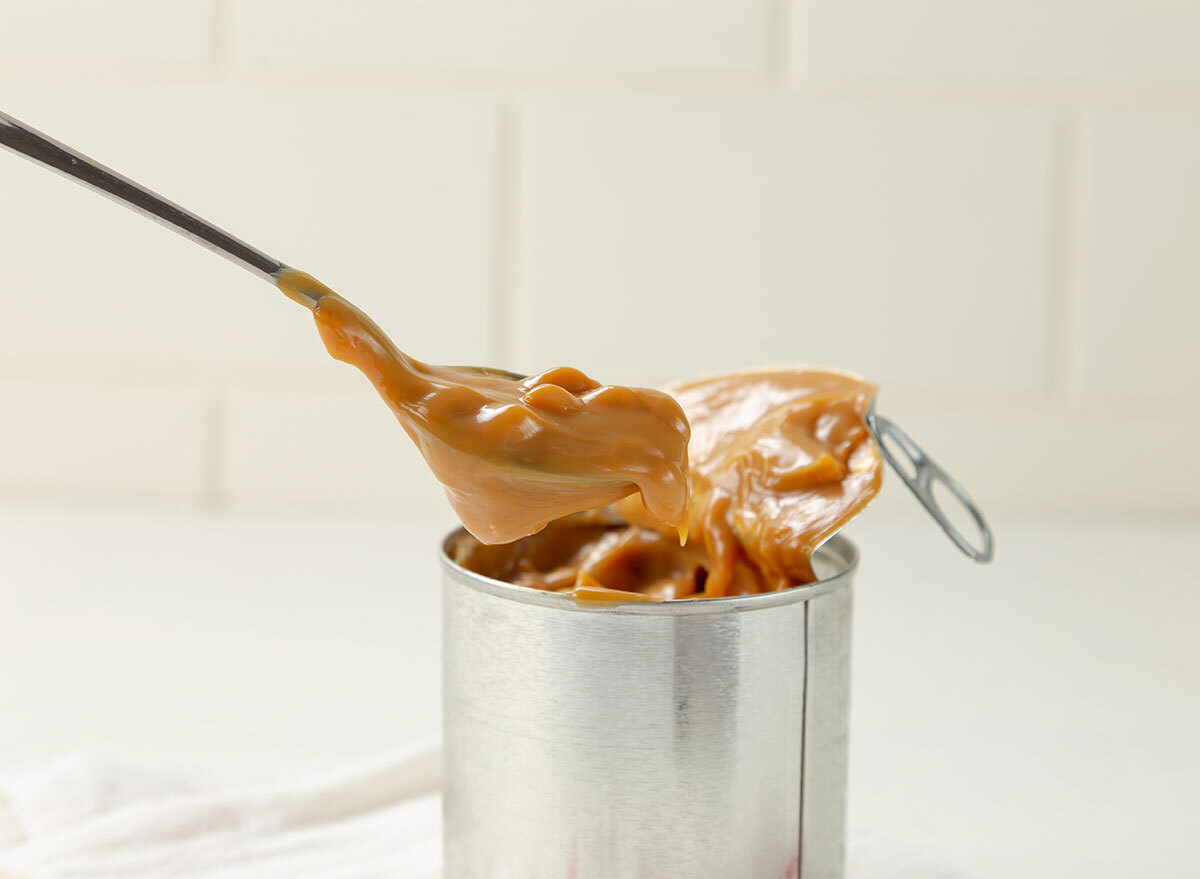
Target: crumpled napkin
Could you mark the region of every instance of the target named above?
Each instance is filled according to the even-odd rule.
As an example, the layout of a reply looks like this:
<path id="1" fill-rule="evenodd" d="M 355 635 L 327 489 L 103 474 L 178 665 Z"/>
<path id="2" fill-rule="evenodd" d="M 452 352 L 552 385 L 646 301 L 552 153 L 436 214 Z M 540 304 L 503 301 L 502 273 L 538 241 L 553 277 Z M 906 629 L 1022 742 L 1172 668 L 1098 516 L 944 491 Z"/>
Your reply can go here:
<path id="1" fill-rule="evenodd" d="M 154 769 L 75 756 L 0 781 L 0 879 L 319 879 L 436 879 L 441 871 L 440 755 L 436 749 L 420 749 L 342 771 L 256 785 L 232 785 Z"/>

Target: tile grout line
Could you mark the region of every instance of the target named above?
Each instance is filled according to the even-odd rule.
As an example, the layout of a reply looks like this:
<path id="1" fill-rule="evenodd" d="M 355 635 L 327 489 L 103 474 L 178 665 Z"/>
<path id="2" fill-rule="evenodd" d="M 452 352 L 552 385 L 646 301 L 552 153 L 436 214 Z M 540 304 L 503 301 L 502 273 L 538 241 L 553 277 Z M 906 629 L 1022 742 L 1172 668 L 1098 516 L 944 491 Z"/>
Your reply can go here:
<path id="1" fill-rule="evenodd" d="M 213 42 L 207 71 L 166 63 L 107 64 L 101 69 L 73 69 L 35 63 L 0 65 L 7 86 L 141 85 L 146 83 L 191 84 L 216 78 L 237 80 L 243 84 L 297 89 L 315 86 L 392 89 L 401 92 L 434 97 L 480 97 L 504 101 L 516 94 L 558 97 L 759 97 L 785 92 L 788 96 L 853 101 L 892 101 L 927 104 L 976 102 L 988 106 L 1011 105 L 1044 107 L 1057 100 L 1095 107 L 1194 111 L 1200 108 L 1200 84 L 1182 81 L 1154 85 L 1128 84 L 1117 90 L 1104 83 L 1065 84 L 1060 81 L 1007 82 L 932 80 L 893 82 L 877 79 L 834 78 L 817 81 L 796 74 L 804 65 L 784 31 L 807 4 L 785 0 L 767 0 L 767 18 L 779 37 L 767 40 L 767 77 L 713 76 L 697 70 L 662 76 L 612 71 L 565 79 L 554 69 L 532 78 L 521 72 L 502 70 L 495 73 L 444 69 L 406 71 L 387 68 L 366 71 L 325 66 L 236 70 L 234 14 L 230 0 L 212 0 Z"/>
<path id="2" fill-rule="evenodd" d="M 789 49 L 789 25 L 790 17 L 794 12 L 789 6 L 788 0 L 768 0 L 765 10 L 765 23 L 767 28 L 766 41 L 766 64 L 768 81 L 775 90 L 783 90 L 789 78 L 789 67 L 791 60 Z"/>
<path id="3" fill-rule="evenodd" d="M 518 233 L 517 229 L 520 137 L 520 109 L 510 97 L 498 106 L 495 152 L 495 174 L 493 214 L 494 229 L 492 237 L 493 257 L 492 289 L 489 336 L 491 349 L 488 353 L 492 364 L 506 368 L 514 368 L 517 351 L 517 259 Z"/>
<path id="4" fill-rule="evenodd" d="M 211 6 L 210 19 L 213 29 L 212 63 L 214 76 L 218 79 L 229 79 L 233 74 L 233 47 L 234 43 L 233 22 L 233 11 L 229 0 L 210 0 Z"/>
<path id="5" fill-rule="evenodd" d="M 1080 295 L 1078 272 L 1079 254 L 1080 137 L 1077 108 L 1066 104 L 1059 111 L 1056 129 L 1053 190 L 1054 194 L 1051 265 L 1051 287 L 1052 291 L 1050 384 L 1049 391 L 1052 398 L 1060 407 L 1068 409 L 1078 408 L 1080 394 L 1079 355 L 1080 333 L 1079 323 Z"/>

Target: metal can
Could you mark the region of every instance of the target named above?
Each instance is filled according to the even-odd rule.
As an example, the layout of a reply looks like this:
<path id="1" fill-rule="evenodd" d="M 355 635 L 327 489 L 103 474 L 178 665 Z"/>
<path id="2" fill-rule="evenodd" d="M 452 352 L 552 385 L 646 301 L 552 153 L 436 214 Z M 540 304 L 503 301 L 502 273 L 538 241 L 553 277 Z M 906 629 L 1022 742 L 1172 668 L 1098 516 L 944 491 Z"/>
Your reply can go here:
<path id="1" fill-rule="evenodd" d="M 449 879 L 780 879 L 839 877 L 843 871 L 852 587 L 858 553 L 847 539 L 835 535 L 813 557 L 819 582 L 779 592 L 739 597 L 588 607 L 568 597 L 493 580 L 457 566 L 447 554 L 444 544 L 444 876 Z"/>

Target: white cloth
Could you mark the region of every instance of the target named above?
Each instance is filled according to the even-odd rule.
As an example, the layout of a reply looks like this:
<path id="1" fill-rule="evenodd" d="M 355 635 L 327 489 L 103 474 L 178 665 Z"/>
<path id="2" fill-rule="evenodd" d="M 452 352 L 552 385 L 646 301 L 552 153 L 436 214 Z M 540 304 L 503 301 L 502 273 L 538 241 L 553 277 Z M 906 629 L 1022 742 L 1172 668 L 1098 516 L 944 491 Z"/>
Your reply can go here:
<path id="1" fill-rule="evenodd" d="M 107 762 L 76 756 L 0 781 L 0 879 L 398 879 L 439 879 L 441 871 L 440 755 L 436 749 L 415 751 L 336 773 L 265 785 L 231 786 L 150 767 Z M 898 840 L 851 839 L 846 874 L 857 879 L 960 879 L 964 872 L 931 862 Z"/>
<path id="2" fill-rule="evenodd" d="M 245 787 L 201 781 L 158 771 L 73 756 L 0 782 L 0 879 L 311 879 L 437 879 L 441 865 L 439 772 L 440 760 L 437 750 L 421 750 L 329 775 Z"/>

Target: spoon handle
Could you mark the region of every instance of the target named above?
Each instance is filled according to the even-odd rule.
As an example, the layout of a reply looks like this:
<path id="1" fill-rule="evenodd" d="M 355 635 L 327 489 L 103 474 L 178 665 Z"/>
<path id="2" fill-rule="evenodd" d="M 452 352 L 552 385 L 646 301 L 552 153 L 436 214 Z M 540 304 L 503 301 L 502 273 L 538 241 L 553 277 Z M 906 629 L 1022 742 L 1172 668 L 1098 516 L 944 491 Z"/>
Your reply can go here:
<path id="1" fill-rule="evenodd" d="M 240 265 L 272 282 L 283 264 L 159 195 L 60 143 L 0 111 L 0 145 L 74 179 L 87 186 L 98 191 Z"/>

